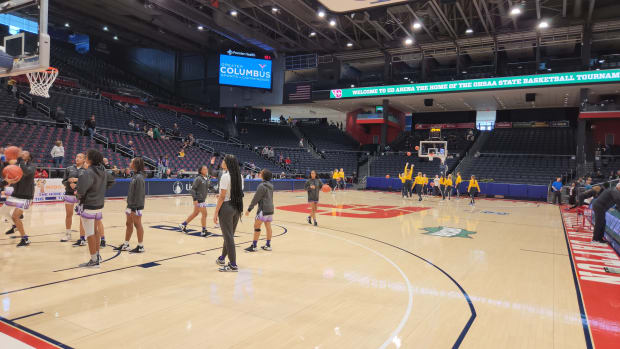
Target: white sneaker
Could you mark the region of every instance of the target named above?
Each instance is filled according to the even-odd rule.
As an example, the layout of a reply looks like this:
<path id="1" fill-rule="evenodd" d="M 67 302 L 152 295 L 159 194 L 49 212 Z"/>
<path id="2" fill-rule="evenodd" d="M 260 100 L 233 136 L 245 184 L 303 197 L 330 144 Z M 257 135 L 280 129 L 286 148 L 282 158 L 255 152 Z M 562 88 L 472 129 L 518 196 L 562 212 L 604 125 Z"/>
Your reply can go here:
<path id="1" fill-rule="evenodd" d="M 60 242 L 67 242 L 71 240 L 71 233 L 65 233 L 63 237 L 62 236 Z"/>
<path id="2" fill-rule="evenodd" d="M 214 227 L 215 229 L 219 229 L 220 227 L 219 223 L 217 224 L 215 224 Z"/>

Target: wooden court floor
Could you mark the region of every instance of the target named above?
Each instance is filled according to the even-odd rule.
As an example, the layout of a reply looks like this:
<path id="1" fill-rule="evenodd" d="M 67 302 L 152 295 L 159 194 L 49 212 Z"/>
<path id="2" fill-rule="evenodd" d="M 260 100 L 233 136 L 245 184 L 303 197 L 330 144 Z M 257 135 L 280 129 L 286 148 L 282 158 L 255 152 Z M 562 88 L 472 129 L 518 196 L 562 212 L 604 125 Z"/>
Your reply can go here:
<path id="1" fill-rule="evenodd" d="M 218 273 L 215 263 L 223 241 L 209 216 L 208 225 L 216 235 L 206 238 L 181 233 L 177 227 L 191 208 L 190 197 L 149 198 L 144 213 L 146 254 L 115 253 L 109 245 L 101 253 L 105 261 L 99 270 L 74 268 L 88 259 L 86 248 L 58 242 L 65 225 L 63 204 L 39 204 L 26 213 L 25 222 L 33 244 L 26 248 L 16 248 L 17 239 L 0 236 L 0 316 L 69 347 L 80 348 L 585 348 L 585 342 L 559 208 L 543 203 L 480 199 L 472 208 L 465 199 L 442 202 L 436 198 L 422 201 L 403 199 L 395 193 L 350 191 L 322 195 L 318 227 L 307 225 L 305 192 L 276 192 L 273 252 L 244 253 L 251 240 L 253 218 L 244 216 L 237 233 L 239 273 Z M 103 216 L 108 244 L 115 246 L 124 241 L 124 200 L 108 200 Z M 193 221 L 190 227 L 199 230 L 199 221 Z M 246 206 L 252 195 L 246 195 Z"/>

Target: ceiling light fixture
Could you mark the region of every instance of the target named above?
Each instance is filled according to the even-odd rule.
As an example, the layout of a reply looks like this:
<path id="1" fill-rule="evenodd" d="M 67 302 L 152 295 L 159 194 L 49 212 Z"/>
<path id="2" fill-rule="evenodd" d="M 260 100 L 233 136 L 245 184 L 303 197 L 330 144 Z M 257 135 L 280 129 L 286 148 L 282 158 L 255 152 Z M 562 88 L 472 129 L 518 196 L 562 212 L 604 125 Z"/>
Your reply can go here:
<path id="1" fill-rule="evenodd" d="M 319 10 L 317 14 L 319 16 L 317 17 L 324 18 L 326 14 L 324 10 Z"/>
<path id="2" fill-rule="evenodd" d="M 420 29 L 422 25 L 421 24 L 420 22 L 414 22 L 413 27 L 415 29 Z"/>
<path id="3" fill-rule="evenodd" d="M 118 36 L 115 35 L 113 38 L 114 40 L 118 40 L 119 39 Z"/>
<path id="4" fill-rule="evenodd" d="M 510 15 L 514 16 L 519 15 L 522 13 L 521 8 L 519 7 L 513 7 L 510 12 Z"/>
<path id="5" fill-rule="evenodd" d="M 274 13 L 276 13 L 280 10 L 278 8 L 274 7 L 273 6 L 271 10 L 273 14 Z"/>
<path id="6" fill-rule="evenodd" d="M 352 47 L 353 45 L 353 43 L 349 42 L 347 43 L 347 47 Z"/>
<path id="7" fill-rule="evenodd" d="M 546 21 L 545 20 L 541 21 L 538 25 L 538 28 L 541 29 L 545 29 L 549 27 L 549 23 Z"/>
<path id="8" fill-rule="evenodd" d="M 200 25 L 196 28 L 201 31 L 205 29 L 204 28 L 202 25 Z"/>
<path id="9" fill-rule="evenodd" d="M 239 13 L 235 10 L 231 10 L 230 13 L 231 16 L 237 16 L 238 14 Z"/>
<path id="10" fill-rule="evenodd" d="M 68 22 L 63 25 L 68 28 L 69 26 L 70 28 L 70 24 Z"/>
<path id="11" fill-rule="evenodd" d="M 406 38 L 404 42 L 405 44 L 405 45 L 409 46 L 413 44 L 413 39 L 411 38 Z"/>
<path id="12" fill-rule="evenodd" d="M 332 19 L 329 21 L 329 25 L 333 27 L 336 26 L 337 23 L 335 19 Z"/>
<path id="13" fill-rule="evenodd" d="M 106 26 L 104 26 L 103 29 L 103 31 L 109 31 L 109 28 Z"/>
<path id="14" fill-rule="evenodd" d="M 314 31 L 310 33 L 309 36 L 312 37 L 316 36 L 316 31 L 315 33 Z"/>
<path id="15" fill-rule="evenodd" d="M 467 28 L 465 32 L 467 34 L 473 34 L 473 29 L 469 28 Z"/>

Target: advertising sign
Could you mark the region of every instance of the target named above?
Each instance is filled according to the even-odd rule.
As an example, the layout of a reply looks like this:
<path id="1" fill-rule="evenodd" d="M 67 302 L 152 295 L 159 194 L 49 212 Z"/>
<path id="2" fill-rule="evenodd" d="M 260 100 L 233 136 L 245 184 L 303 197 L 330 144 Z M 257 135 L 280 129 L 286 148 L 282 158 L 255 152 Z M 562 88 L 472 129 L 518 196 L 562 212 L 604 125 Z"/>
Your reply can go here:
<path id="1" fill-rule="evenodd" d="M 228 85 L 246 87 L 265 89 L 271 89 L 272 83 L 272 61 L 268 60 L 244 57 L 224 55 L 220 54 L 219 83 L 223 85 Z"/>

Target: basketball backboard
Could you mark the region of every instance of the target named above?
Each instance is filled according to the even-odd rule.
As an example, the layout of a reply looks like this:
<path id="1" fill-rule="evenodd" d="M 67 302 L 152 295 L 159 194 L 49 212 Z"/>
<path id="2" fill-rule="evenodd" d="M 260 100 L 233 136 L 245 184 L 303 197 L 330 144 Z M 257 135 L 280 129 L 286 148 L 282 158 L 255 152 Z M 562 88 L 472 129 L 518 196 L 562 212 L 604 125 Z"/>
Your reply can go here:
<path id="1" fill-rule="evenodd" d="M 418 151 L 418 157 L 425 157 L 430 159 L 435 158 L 440 158 L 443 162 L 448 155 L 447 141 L 420 141 Z"/>
<path id="2" fill-rule="evenodd" d="M 47 31 L 48 23 L 48 0 L 18 0 L 4 1 L 0 0 L 0 12 L 3 16 L 4 24 L 8 26 L 10 35 L 6 35 L 0 42 L 3 46 L 0 49 L 0 77 L 13 76 L 45 70 L 49 68 L 50 60 L 50 38 Z"/>
<path id="3" fill-rule="evenodd" d="M 381 6 L 394 5 L 407 2 L 410 0 L 318 0 L 328 10 L 332 12 L 336 12 L 340 13 L 345 12 L 353 12 Z"/>

